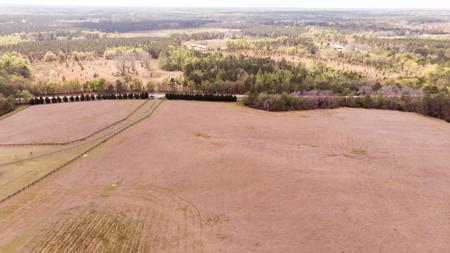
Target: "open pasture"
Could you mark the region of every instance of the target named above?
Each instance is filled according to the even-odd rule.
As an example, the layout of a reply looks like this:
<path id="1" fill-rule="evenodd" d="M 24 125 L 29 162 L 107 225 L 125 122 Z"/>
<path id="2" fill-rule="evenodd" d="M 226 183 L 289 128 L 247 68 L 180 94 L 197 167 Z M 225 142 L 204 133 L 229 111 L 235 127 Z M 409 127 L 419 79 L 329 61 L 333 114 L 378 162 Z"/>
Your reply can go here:
<path id="1" fill-rule="evenodd" d="M 253 110 L 234 104 L 176 101 L 165 101 L 152 116 L 113 138 L 83 158 L 0 206 L 0 251 L 9 252 L 95 252 L 411 252 L 443 252 L 449 248 L 450 220 L 450 127 L 443 121 L 414 114 L 391 111 L 352 109 L 321 110 L 302 112 L 274 113 Z"/>
<path id="2" fill-rule="evenodd" d="M 28 186 L 37 182 L 77 159 L 82 159 L 88 156 L 86 153 L 112 137 L 150 115 L 160 102 L 151 101 L 147 101 L 136 109 L 123 120 L 117 122 L 78 141 L 62 145 L 38 145 L 0 146 L 0 203 Z"/>
<path id="3" fill-rule="evenodd" d="M 43 61 L 35 62 L 33 66 L 36 70 L 36 79 L 43 81 L 54 81 L 58 82 L 64 79 L 67 80 L 76 80 L 82 83 L 92 80 L 94 76 L 98 75 L 99 77 L 111 82 L 114 82 L 122 77 L 118 73 L 117 62 L 113 60 L 106 60 L 102 58 L 97 58 L 90 61 L 71 62 L 66 65 L 55 62 L 45 62 Z M 160 83 L 164 80 L 169 80 L 172 78 L 179 78 L 183 74 L 177 70 L 172 72 L 161 69 L 157 60 L 154 60 L 149 63 L 150 65 L 149 70 L 137 63 L 135 66 L 136 71 L 133 75 L 145 84 L 149 81 L 152 81 L 156 83 Z"/>

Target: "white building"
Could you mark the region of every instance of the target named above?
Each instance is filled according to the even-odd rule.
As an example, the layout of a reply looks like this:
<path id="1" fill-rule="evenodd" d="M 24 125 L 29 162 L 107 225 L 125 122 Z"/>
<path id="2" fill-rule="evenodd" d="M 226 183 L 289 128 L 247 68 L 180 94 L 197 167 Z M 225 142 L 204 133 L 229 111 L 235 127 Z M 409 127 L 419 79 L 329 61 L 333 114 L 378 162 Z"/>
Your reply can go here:
<path id="1" fill-rule="evenodd" d="M 196 44 L 192 44 L 191 47 L 191 49 L 193 49 L 197 51 L 204 51 L 208 50 L 208 46 L 204 45 Z"/>
<path id="2" fill-rule="evenodd" d="M 330 46 L 332 48 L 336 50 L 341 50 L 346 49 L 346 47 L 342 45 L 336 44 L 334 44 Z"/>

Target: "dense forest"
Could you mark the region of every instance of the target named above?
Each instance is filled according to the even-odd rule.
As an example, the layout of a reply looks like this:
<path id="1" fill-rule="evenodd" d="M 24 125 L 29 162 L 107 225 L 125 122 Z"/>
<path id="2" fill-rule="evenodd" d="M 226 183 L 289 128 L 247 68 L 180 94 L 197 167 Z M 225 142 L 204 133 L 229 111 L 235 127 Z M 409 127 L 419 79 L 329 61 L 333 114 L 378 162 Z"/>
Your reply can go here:
<path id="1" fill-rule="evenodd" d="M 77 25 L 78 27 L 83 28 L 106 32 L 127 32 L 140 31 L 151 30 L 168 29 L 193 28 L 208 24 L 215 22 L 211 20 L 198 20 L 194 19 L 190 20 L 173 20 L 154 20 L 132 21 L 123 21 L 115 22 L 111 21 L 91 22 L 83 22 Z"/>
<path id="2" fill-rule="evenodd" d="M 63 40 L 41 41 L 32 41 L 9 45 L 0 46 L 0 52 L 17 52 L 27 57 L 31 61 L 41 60 L 47 52 L 51 51 L 56 54 L 60 53 L 65 54 L 70 54 L 73 52 L 91 52 L 98 56 L 102 56 L 107 48 L 125 47 L 141 48 L 151 53 L 155 58 L 159 58 L 160 51 L 175 43 L 165 38 L 158 38 L 138 37 L 136 38 L 101 38 L 93 40 Z"/>
<path id="3" fill-rule="evenodd" d="M 263 91 L 273 93 L 290 92 L 303 92 L 315 90 L 326 91 L 343 95 L 356 94 L 361 86 L 369 85 L 369 82 L 362 76 L 356 72 L 336 70 L 319 64 L 313 69 L 309 69 L 300 64 L 297 65 L 289 63 L 284 59 L 278 62 L 269 58 L 247 57 L 241 54 L 206 54 L 183 49 L 174 49 L 168 52 L 169 56 L 163 68 L 171 70 L 180 70 L 184 72 L 184 77 L 183 85 L 196 90 L 215 93 L 230 93 L 261 92 Z"/>

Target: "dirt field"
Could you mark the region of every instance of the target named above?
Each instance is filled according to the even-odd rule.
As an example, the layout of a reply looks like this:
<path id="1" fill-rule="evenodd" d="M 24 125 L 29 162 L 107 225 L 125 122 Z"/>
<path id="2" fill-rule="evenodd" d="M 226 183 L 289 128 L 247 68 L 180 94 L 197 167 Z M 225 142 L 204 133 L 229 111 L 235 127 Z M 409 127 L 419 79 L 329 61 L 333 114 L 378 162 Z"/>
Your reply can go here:
<path id="1" fill-rule="evenodd" d="M 124 120 L 110 126 L 82 140 L 64 145 L 15 146 L 0 146 L 0 202 L 35 182 L 58 170 L 60 167 L 78 157 L 87 157 L 87 152 L 118 132 L 146 117 L 160 105 L 160 101 L 152 101 L 148 101 L 137 109 L 128 117 Z"/>
<path id="2" fill-rule="evenodd" d="M 72 141 L 80 139 L 120 120 L 126 117 L 145 101 L 138 100 L 123 101 L 99 101 L 67 103 L 32 106 L 9 117 L 0 120 L 0 144 L 18 144 L 41 143 L 60 143 Z"/>
<path id="3" fill-rule="evenodd" d="M 167 101 L 149 118 L 111 140 L 84 158 L 0 206 L 0 252 L 107 252 L 444 252 L 450 248 L 450 156 L 450 124 L 415 114 L 389 111 L 354 109 L 321 110 L 304 112 L 274 113 L 253 110 L 234 104 L 175 101 Z"/>

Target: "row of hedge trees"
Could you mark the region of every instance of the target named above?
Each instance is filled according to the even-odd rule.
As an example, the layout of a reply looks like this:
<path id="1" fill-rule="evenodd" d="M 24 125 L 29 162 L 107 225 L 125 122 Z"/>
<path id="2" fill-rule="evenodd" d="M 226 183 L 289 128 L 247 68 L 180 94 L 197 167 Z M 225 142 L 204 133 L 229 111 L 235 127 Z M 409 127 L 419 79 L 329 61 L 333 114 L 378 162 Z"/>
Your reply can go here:
<path id="1" fill-rule="evenodd" d="M 69 96 L 71 97 L 66 96 L 62 97 L 58 96 L 48 97 L 35 97 L 30 100 L 30 105 L 45 104 L 55 103 L 70 102 L 86 101 L 103 100 L 127 99 L 148 99 L 149 95 L 146 91 L 141 93 L 118 94 L 113 94 L 91 95 L 87 95 L 83 94 L 79 96 Z"/>
<path id="2" fill-rule="evenodd" d="M 281 94 L 252 93 L 243 101 L 246 105 L 253 108 L 271 111 L 290 111 L 299 110 L 322 109 L 331 109 L 340 107 L 367 108 L 395 110 L 409 112 L 416 112 L 428 116 L 439 118 L 450 122 L 450 97 L 444 94 L 430 95 L 429 94 L 422 97 L 403 96 L 397 97 L 386 97 L 381 95 L 376 97 L 369 96 L 357 97 L 319 97 L 302 97 L 291 95 L 285 93 Z"/>
<path id="3" fill-rule="evenodd" d="M 174 93 L 168 93 L 164 96 L 168 99 L 173 100 L 191 100 L 208 101 L 229 102 L 236 102 L 237 98 L 235 95 L 231 95 L 211 94 L 194 94 Z"/>

